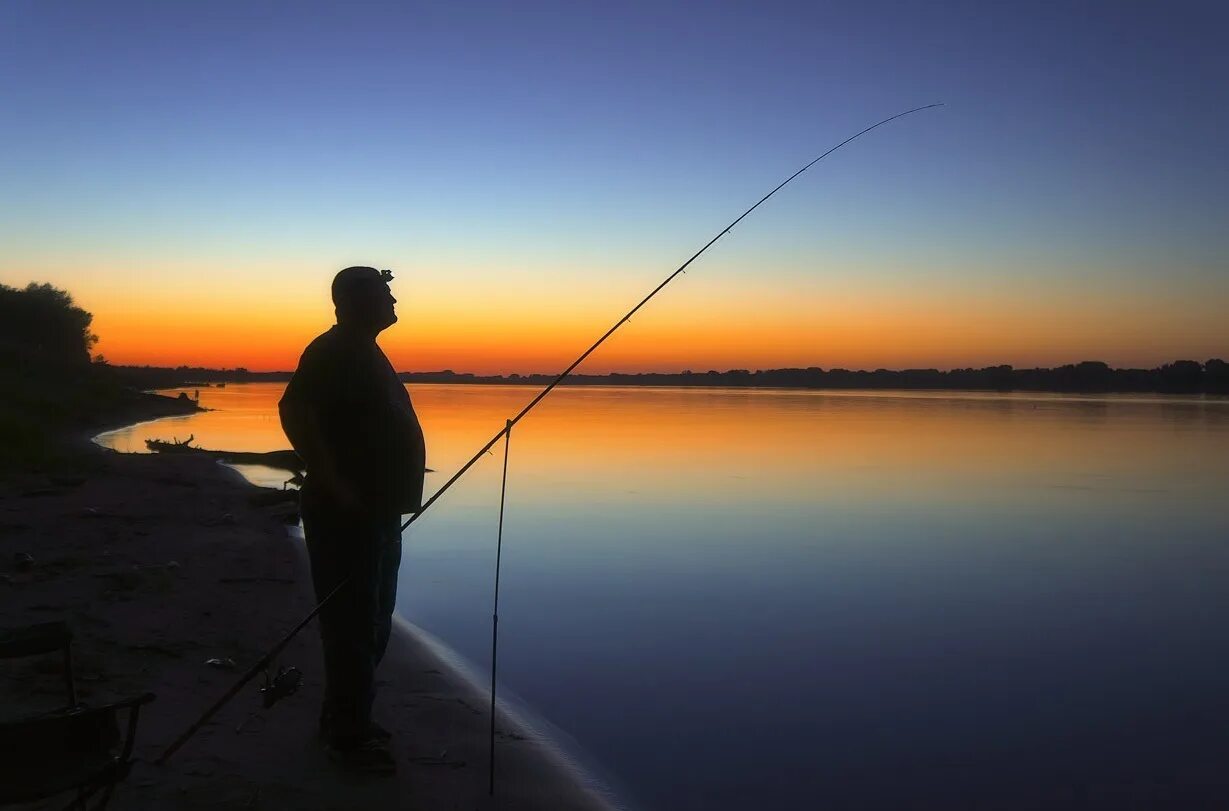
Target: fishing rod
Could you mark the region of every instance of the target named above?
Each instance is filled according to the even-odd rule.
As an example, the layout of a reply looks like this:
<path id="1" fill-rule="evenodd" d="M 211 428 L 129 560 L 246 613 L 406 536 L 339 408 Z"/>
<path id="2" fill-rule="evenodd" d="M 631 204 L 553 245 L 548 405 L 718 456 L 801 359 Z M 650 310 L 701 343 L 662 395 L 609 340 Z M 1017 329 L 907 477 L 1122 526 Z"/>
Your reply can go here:
<path id="1" fill-rule="evenodd" d="M 706 251 L 761 205 L 792 181 L 824 158 L 865 134 L 892 121 L 917 112 L 943 106 L 938 103 L 910 109 L 884 119 L 843 140 L 797 170 L 721 230 L 634 306 L 540 392 L 481 448 L 401 526 L 402 533 L 416 521 L 481 458 L 544 398 L 628 320 Z M 194 723 L 169 746 L 157 760 L 158 765 L 164 763 L 245 685 L 265 668 L 290 642 L 351 580 L 349 576 L 318 603 L 311 612 L 263 656 Z"/>
<path id="2" fill-rule="evenodd" d="M 439 489 L 423 504 L 421 509 L 401 525 L 403 531 L 409 527 L 509 431 L 578 366 L 637 312 L 715 243 L 729 232 L 740 222 L 789 183 L 819 161 L 859 137 L 881 126 L 904 116 L 924 110 L 944 106 L 938 103 L 916 108 L 894 115 L 864 129 L 829 149 L 796 171 L 720 231 L 685 262 L 668 276 L 596 341 L 529 402 L 516 416 L 507 421 L 507 425 L 497 433 Z"/>

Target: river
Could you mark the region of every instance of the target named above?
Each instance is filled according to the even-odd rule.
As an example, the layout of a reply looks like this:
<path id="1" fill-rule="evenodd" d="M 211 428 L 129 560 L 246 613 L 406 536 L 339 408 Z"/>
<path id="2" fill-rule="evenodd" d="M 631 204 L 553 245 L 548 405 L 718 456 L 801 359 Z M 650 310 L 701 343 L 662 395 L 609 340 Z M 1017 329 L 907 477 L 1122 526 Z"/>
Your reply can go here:
<path id="1" fill-rule="evenodd" d="M 1212 786 L 1229 794 L 1229 691 L 1226 676 L 1229 650 L 1229 402 L 1223 398 L 775 391 L 572 387 L 555 391 L 515 430 L 511 447 L 500 610 L 500 689 L 529 711 L 632 806 L 657 809 L 830 808 L 1122 808 L 1152 797 L 1163 808 Z M 483 673 L 488 657 L 501 444 L 407 532 L 398 610 Z M 415 385 L 409 388 L 427 435 L 430 493 L 531 398 L 535 389 L 510 386 Z M 281 383 L 199 389 L 207 413 L 147 423 L 106 435 L 102 441 L 121 450 L 143 450 L 143 438 L 193 435 L 201 447 L 254 451 L 287 447 L 275 414 Z M 281 486 L 280 472 L 247 468 L 254 481 Z"/>

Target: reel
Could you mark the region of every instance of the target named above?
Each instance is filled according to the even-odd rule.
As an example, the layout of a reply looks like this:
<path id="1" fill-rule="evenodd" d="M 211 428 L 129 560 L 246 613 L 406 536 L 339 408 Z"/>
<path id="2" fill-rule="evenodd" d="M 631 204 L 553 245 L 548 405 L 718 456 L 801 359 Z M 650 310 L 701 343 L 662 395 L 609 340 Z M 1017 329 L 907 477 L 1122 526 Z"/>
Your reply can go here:
<path id="1" fill-rule="evenodd" d="M 270 678 L 268 671 L 265 672 L 265 685 L 259 690 L 264 708 L 271 708 L 279 701 L 295 694 L 303 681 L 303 674 L 301 670 L 293 667 L 279 667 L 277 674 Z"/>

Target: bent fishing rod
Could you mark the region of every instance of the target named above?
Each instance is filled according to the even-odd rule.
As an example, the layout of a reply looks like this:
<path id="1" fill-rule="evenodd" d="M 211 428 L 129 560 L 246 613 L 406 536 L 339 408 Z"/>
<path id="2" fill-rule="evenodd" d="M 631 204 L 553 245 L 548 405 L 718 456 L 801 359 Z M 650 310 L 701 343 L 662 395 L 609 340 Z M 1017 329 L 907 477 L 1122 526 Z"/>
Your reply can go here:
<path id="1" fill-rule="evenodd" d="M 721 230 L 634 306 L 540 392 L 483 446 L 401 526 L 402 532 L 416 521 L 502 438 L 542 400 L 625 323 L 696 260 L 744 219 L 779 191 L 818 162 L 849 143 L 879 127 L 910 114 L 943 106 L 938 103 L 910 109 L 879 121 L 838 143 L 797 170 Z M 250 681 L 266 669 L 269 664 L 290 642 L 350 581 L 349 576 L 318 603 L 309 614 L 264 655 L 191 726 L 166 748 L 155 763 L 163 764 Z"/>

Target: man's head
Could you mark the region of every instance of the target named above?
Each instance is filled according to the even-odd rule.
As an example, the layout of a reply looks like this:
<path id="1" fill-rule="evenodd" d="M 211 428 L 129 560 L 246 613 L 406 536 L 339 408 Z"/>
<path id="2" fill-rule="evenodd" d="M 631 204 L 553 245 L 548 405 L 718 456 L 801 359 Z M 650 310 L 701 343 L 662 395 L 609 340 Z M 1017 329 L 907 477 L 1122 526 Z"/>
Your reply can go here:
<path id="1" fill-rule="evenodd" d="M 380 331 L 397 322 L 397 317 L 394 311 L 396 300 L 392 295 L 388 283 L 393 279 L 391 271 L 382 271 L 366 266 L 352 266 L 341 270 L 333 279 L 331 291 L 339 324 Z"/>

